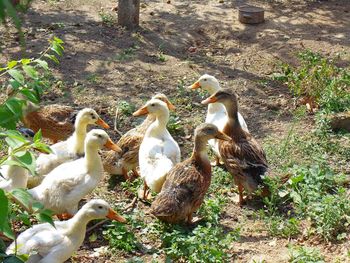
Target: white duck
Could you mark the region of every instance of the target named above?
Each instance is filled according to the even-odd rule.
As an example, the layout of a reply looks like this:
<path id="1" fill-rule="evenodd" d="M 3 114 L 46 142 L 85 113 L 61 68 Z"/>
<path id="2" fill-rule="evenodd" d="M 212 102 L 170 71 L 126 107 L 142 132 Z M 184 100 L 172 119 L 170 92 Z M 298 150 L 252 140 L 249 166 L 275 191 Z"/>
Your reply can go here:
<path id="1" fill-rule="evenodd" d="M 208 105 L 208 108 L 205 122 L 213 124 L 217 126 L 220 132 L 222 131 L 228 120 L 226 109 L 222 103 L 213 103 Z M 195 89 L 201 88 L 206 91 L 211 95 L 212 95 L 221 88 L 219 82 L 215 77 L 208 74 L 204 74 L 195 82 L 188 88 Z M 209 145 L 214 152 L 217 157 L 216 164 L 219 164 L 220 155 L 219 151 L 218 140 L 216 139 L 212 139 L 208 141 Z M 238 111 L 238 118 L 242 128 L 246 131 L 249 132 L 247 125 L 242 115 Z"/>
<path id="2" fill-rule="evenodd" d="M 36 162 L 36 170 L 37 176 L 30 176 L 28 183 L 28 188 L 32 188 L 38 185 L 43 180 L 44 176 L 54 169 L 56 167 L 65 162 L 73 160 L 84 155 L 84 143 L 86 136 L 87 130 L 87 126 L 95 124 L 99 125 L 104 128 L 108 129 L 109 125 L 102 120 L 96 112 L 96 111 L 90 108 L 86 108 L 81 110 L 80 110 L 76 117 L 75 124 L 75 130 L 73 134 L 65 141 L 60 142 L 55 144 L 51 146 L 53 153 L 49 154 L 40 154 Z"/>
<path id="3" fill-rule="evenodd" d="M 41 263 L 62 263 L 69 259 L 76 250 L 80 247 L 84 240 L 86 233 L 86 225 L 92 220 L 106 218 L 125 223 L 126 219 L 110 208 L 109 204 L 103 200 L 99 199 L 91 200 L 82 207 L 74 217 L 66 221 L 55 221 L 54 223 L 55 227 L 48 223 L 40 224 L 34 226 L 21 233 L 17 238 L 16 243 L 14 241 L 7 249 L 7 254 L 14 254 L 16 251 L 16 244 L 17 242 L 17 255 L 29 255 L 28 263 L 40 262 Z"/>
<path id="4" fill-rule="evenodd" d="M 29 173 L 28 170 L 20 166 L 14 165 L 4 165 L 0 168 L 0 172 L 2 176 L 1 178 L 0 176 L 0 188 L 6 191 L 10 191 L 16 188 L 26 188 Z M 29 140 L 30 140 L 34 137 L 34 133 L 32 130 L 25 128 L 20 128 L 19 130 L 24 137 Z M 9 160 L 13 160 L 15 158 L 11 156 L 7 159 Z M 11 148 L 9 148 L 9 155 L 11 152 Z"/>
<path id="5" fill-rule="evenodd" d="M 142 142 L 140 146 L 139 155 L 140 176 L 144 181 L 143 199 L 147 197 L 146 193 L 148 188 L 155 192 L 159 193 L 166 178 L 167 173 L 176 163 L 180 162 L 180 149 L 176 141 L 172 137 L 166 128 L 169 118 L 169 111 L 166 103 L 157 99 L 152 99 L 147 102 L 145 106 L 134 112 L 133 116 L 139 116 L 147 114 L 155 115 L 155 120 L 148 128 L 145 134 Z"/>
<path id="6" fill-rule="evenodd" d="M 112 150 L 120 151 L 120 148 L 112 142 L 108 135 L 104 130 L 94 129 L 87 134 L 85 142 L 85 156 L 82 158 L 62 164 L 50 172 L 44 179 L 40 185 L 27 191 L 32 195 L 35 200 L 39 201 L 47 208 L 52 210 L 57 214 L 63 214 L 62 217 L 68 217 L 76 213 L 78 208 L 78 203 L 83 197 L 92 192 L 101 180 L 103 176 L 103 168 L 101 158 L 99 155 L 98 150 L 104 146 Z"/>

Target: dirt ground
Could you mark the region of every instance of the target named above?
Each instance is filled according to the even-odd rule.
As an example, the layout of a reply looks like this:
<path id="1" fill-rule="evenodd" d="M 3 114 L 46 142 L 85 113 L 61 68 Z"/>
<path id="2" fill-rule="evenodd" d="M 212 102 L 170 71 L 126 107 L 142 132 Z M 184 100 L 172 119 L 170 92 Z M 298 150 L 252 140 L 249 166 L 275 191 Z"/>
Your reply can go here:
<path id="1" fill-rule="evenodd" d="M 142 1 L 140 30 L 130 33 L 115 25 L 116 14 L 110 11 L 116 1 L 49 0 L 45 1 L 35 1 L 25 16 L 25 30 L 28 50 L 31 56 L 43 50 L 49 38 L 55 35 L 64 41 L 65 53 L 59 66 L 53 66 L 55 74 L 62 79 L 44 99 L 45 103 L 58 103 L 79 106 L 95 107 L 109 124 L 113 125 L 115 106 L 118 101 L 125 100 L 138 107 L 156 92 L 166 93 L 177 107 L 177 112 L 183 131 L 174 137 L 181 145 L 183 158 L 187 157 L 192 147 L 191 135 L 195 126 L 204 120 L 206 109 L 200 105 L 201 98 L 197 92 L 190 92 L 183 88 L 191 84 L 203 73 L 215 74 L 223 87 L 232 87 L 239 95 L 240 111 L 244 117 L 252 134 L 261 141 L 270 136 L 278 137 L 286 134 L 292 117 L 290 112 L 296 105 L 286 87 L 269 80 L 270 75 L 277 71 L 282 60 L 295 64 L 295 53 L 306 48 L 331 56 L 342 55 L 343 63 L 348 65 L 350 61 L 350 0 L 330 1 L 244 1 L 228 0 L 164 1 Z M 337 245 L 320 243 L 316 240 L 289 240 L 270 237 L 264 228 L 263 223 L 249 216 L 249 208 L 240 209 L 232 202 L 227 208 L 221 223 L 231 226 L 239 224 L 242 228 L 240 241 L 234 243 L 232 250 L 236 262 L 288 262 L 288 243 L 317 246 L 330 262 L 346 262 L 350 246 L 349 242 Z M 245 3 L 254 4 L 265 8 L 265 22 L 258 25 L 243 25 L 237 19 L 237 7 Z M 115 258 L 92 256 L 94 246 L 87 240 L 71 262 L 123 262 L 134 255 L 122 254 Z M 5 43 L 0 43 L 5 50 L 0 63 L 21 57 L 17 42 L 11 34 Z M 106 186 L 107 178 L 93 195 L 117 202 L 127 197 L 120 192 L 108 191 Z M 138 121 L 131 117 L 119 124 L 119 129 L 124 133 Z M 152 260 L 150 255 L 138 255 L 148 262 Z M 117 140 L 119 135 L 111 131 L 111 136 Z M 311 122 L 305 120 L 305 127 L 309 127 Z M 102 15 L 108 16 L 102 24 Z M 144 204 L 138 204 L 140 210 Z"/>

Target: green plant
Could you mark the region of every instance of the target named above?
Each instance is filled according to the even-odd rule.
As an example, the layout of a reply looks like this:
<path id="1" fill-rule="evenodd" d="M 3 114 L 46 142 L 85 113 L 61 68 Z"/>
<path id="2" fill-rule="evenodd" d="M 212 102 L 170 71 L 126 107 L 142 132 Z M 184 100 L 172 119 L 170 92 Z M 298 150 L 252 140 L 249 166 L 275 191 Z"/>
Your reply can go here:
<path id="1" fill-rule="evenodd" d="M 60 63 L 55 55 L 61 56 L 64 49 L 62 45 L 63 41 L 55 37 L 50 42 L 50 46 L 37 58 L 26 58 L 16 61 L 16 60 L 8 62 L 6 67 L 0 67 L 0 77 L 7 76 L 11 78 L 3 84 L 3 90 L 9 84 L 12 90 L 8 99 L 4 103 L 0 105 L 0 126 L 9 129 L 15 129 L 17 121 L 22 117 L 22 108 L 26 103 L 27 100 L 33 103 L 37 103 L 40 101 L 40 97 L 45 89 L 49 87 L 49 83 L 46 77 L 49 72 L 48 62 L 43 58 L 48 58 L 56 63 Z M 18 93 L 22 94 L 20 97 L 14 96 Z"/>
<path id="2" fill-rule="evenodd" d="M 274 78 L 287 84 L 289 89 L 298 97 L 304 97 L 307 101 L 311 103 L 315 102 L 323 110 L 327 113 L 344 111 L 350 109 L 350 74 L 349 69 L 336 66 L 335 60 L 322 57 L 320 54 L 312 52 L 311 50 L 306 50 L 298 54 L 300 64 L 297 68 L 287 64 L 282 64 L 282 73 L 275 75 Z"/>
<path id="3" fill-rule="evenodd" d="M 116 19 L 114 15 L 103 10 L 102 10 L 98 13 L 101 19 L 103 24 L 109 27 L 111 27 L 116 24 Z"/>
<path id="4" fill-rule="evenodd" d="M 225 233 L 222 228 L 216 225 L 212 225 L 211 223 L 206 223 L 206 225 L 199 225 L 191 230 L 185 228 L 180 226 L 175 226 L 165 225 L 161 237 L 163 250 L 164 250 L 168 258 L 189 262 L 224 262 L 229 261 L 230 256 L 227 252 L 232 242 L 238 239 L 239 235 L 239 229 L 236 229 L 228 233 Z"/>
<path id="5" fill-rule="evenodd" d="M 324 263 L 324 257 L 322 256 L 318 250 L 311 248 L 299 246 L 289 247 L 290 255 L 289 263 Z"/>
<path id="6" fill-rule="evenodd" d="M 125 49 L 121 52 L 116 55 L 115 58 L 116 60 L 121 61 L 125 61 L 131 59 L 135 54 L 135 53 L 139 48 L 140 47 L 136 45 L 132 45 L 131 47 Z"/>
<path id="7" fill-rule="evenodd" d="M 104 238 L 108 240 L 111 247 L 116 249 L 120 249 L 129 252 L 131 252 L 138 248 L 138 243 L 135 236 L 132 231 L 128 231 L 127 227 L 123 224 L 118 223 L 116 222 L 112 222 L 111 224 L 107 226 L 107 229 L 103 231 Z"/>
<path id="8" fill-rule="evenodd" d="M 176 113 L 171 112 L 170 115 L 169 120 L 167 126 L 168 131 L 172 134 L 177 134 L 181 133 L 182 134 L 184 132 L 180 117 L 175 114 Z"/>
<path id="9" fill-rule="evenodd" d="M 130 115 L 136 110 L 135 105 L 132 104 L 126 101 L 120 101 L 117 106 L 120 111 L 121 114 L 128 116 Z"/>

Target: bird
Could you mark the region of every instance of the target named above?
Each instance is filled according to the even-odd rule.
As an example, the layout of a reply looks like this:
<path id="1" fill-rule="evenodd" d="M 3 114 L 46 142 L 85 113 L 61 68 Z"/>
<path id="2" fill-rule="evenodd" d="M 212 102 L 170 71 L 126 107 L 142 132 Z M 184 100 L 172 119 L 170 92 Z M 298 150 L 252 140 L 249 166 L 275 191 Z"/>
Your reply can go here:
<path id="1" fill-rule="evenodd" d="M 211 123 L 215 125 L 222 131 L 227 121 L 227 113 L 225 108 L 223 104 L 219 103 L 213 103 L 208 105 L 207 113 L 205 121 L 207 123 Z M 221 88 L 218 80 L 214 76 L 207 74 L 203 74 L 195 83 L 188 87 L 193 90 L 197 89 L 201 89 L 207 92 L 211 95 L 213 94 Z M 220 165 L 220 156 L 218 144 L 218 140 L 213 139 L 208 142 L 216 157 L 216 161 L 215 165 Z M 238 118 L 242 128 L 247 131 L 249 131 L 246 123 L 242 115 L 238 111 Z"/>
<path id="2" fill-rule="evenodd" d="M 122 175 L 127 180 L 129 179 L 128 172 L 132 169 L 134 176 L 138 176 L 137 167 L 139 166 L 138 157 L 139 149 L 145 133 L 148 128 L 155 119 L 155 116 L 151 115 L 147 115 L 146 119 L 139 125 L 125 133 L 119 140 L 117 144 L 122 150 L 121 154 L 117 154 L 113 151 L 106 151 L 102 152 L 102 158 L 105 171 L 110 174 L 117 175 Z M 169 110 L 175 111 L 175 107 L 169 100 L 165 94 L 158 93 L 152 97 L 152 98 L 161 100 L 167 104 Z"/>
<path id="3" fill-rule="evenodd" d="M 28 184 L 28 188 L 32 188 L 38 185 L 43 180 L 44 176 L 54 169 L 56 167 L 61 164 L 78 158 L 84 155 L 84 143 L 86 136 L 88 124 L 89 125 L 97 124 L 106 129 L 110 126 L 102 120 L 95 110 L 89 108 L 85 108 L 79 111 L 75 119 L 75 128 L 74 132 L 67 140 L 59 142 L 51 146 L 52 153 L 48 154 L 40 154 L 36 161 L 36 176 L 29 177 Z"/>
<path id="4" fill-rule="evenodd" d="M 191 157 L 184 161 L 175 165 L 167 174 L 166 178 L 160 193 L 156 197 L 151 206 L 150 213 L 154 215 L 161 220 L 170 223 L 193 223 L 193 213 L 198 210 L 202 203 L 210 185 L 212 176 L 210 163 L 208 158 L 206 146 L 208 141 L 209 140 L 214 138 L 220 140 L 231 141 L 230 137 L 220 132 L 216 126 L 208 123 L 205 123 L 198 126 L 195 131 L 194 140 L 194 147 Z"/>
<path id="5" fill-rule="evenodd" d="M 94 190 L 103 177 L 103 168 L 101 159 L 97 151 L 104 146 L 112 150 L 118 151 L 122 150 L 117 145 L 113 143 L 105 131 L 98 129 L 92 129 L 87 135 L 85 141 L 85 156 L 76 160 L 59 165 L 48 174 L 44 178 L 40 185 L 28 190 L 35 200 L 41 202 L 47 210 L 49 209 L 62 218 L 70 217 L 76 213 L 78 208 L 78 202 L 88 194 Z"/>
<path id="6" fill-rule="evenodd" d="M 89 222 L 95 219 L 101 219 L 106 218 L 123 223 L 127 223 L 126 219 L 110 208 L 110 206 L 106 201 L 99 199 L 94 199 L 89 201 L 70 219 L 66 221 L 54 221 L 53 225 L 46 223 L 35 225 L 20 234 L 12 244 L 7 249 L 6 254 L 29 255 L 29 259 L 25 262 L 34 263 L 38 262 L 43 263 L 62 263 L 69 259 L 73 254 L 83 243 L 86 233 L 86 227 Z"/>
<path id="7" fill-rule="evenodd" d="M 140 177 L 144 180 L 143 199 L 146 199 L 148 188 L 155 192 L 159 193 L 165 179 L 166 174 L 176 163 L 180 162 L 181 156 L 180 149 L 178 145 L 166 128 L 169 118 L 169 110 L 167 104 L 158 99 L 151 99 L 142 107 L 132 114 L 135 116 L 140 116 L 148 114 L 153 115 L 155 119 L 146 131 L 140 146 L 139 155 Z"/>
<path id="8" fill-rule="evenodd" d="M 266 196 L 270 194 L 268 186 L 263 183 L 263 178 L 268 169 L 268 165 L 265 153 L 263 149 L 250 133 L 243 129 L 239 121 L 238 114 L 238 105 L 237 96 L 231 89 L 220 89 L 201 103 L 205 105 L 213 103 L 222 103 L 225 107 L 228 117 L 225 127 L 223 128 L 223 132 L 227 135 L 232 138 L 232 141 L 219 141 L 219 147 L 220 155 L 228 171 L 232 174 L 234 181 L 238 187 L 239 197 L 238 205 L 242 206 L 244 202 L 243 191 L 244 189 L 249 195 L 255 192 L 261 187 L 261 195 Z"/>

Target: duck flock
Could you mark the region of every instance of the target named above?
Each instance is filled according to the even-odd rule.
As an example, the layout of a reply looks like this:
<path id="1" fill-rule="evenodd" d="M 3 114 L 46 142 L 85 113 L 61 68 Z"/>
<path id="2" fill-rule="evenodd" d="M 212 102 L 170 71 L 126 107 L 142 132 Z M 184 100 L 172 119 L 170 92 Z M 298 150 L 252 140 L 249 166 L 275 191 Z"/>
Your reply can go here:
<path id="1" fill-rule="evenodd" d="M 88 222 L 95 219 L 107 218 L 126 223 L 126 219 L 113 210 L 106 201 L 99 199 L 90 200 L 79 209 L 78 203 L 94 190 L 103 178 L 104 172 L 123 176 L 127 180 L 131 180 L 129 171 L 135 176 L 140 176 L 144 183 L 143 187 L 139 192 L 139 199 L 152 200 L 150 213 L 162 221 L 175 224 L 180 223 L 193 224 L 197 219 L 192 217 L 202 204 L 211 182 L 212 171 L 207 152 L 207 143 L 216 155 L 216 165 L 222 163 L 231 174 L 238 189 L 239 197 L 238 205 L 242 206 L 246 200 L 242 194 L 264 196 L 270 195 L 268 186 L 264 184 L 263 177 L 267 170 L 268 166 L 264 150 L 249 132 L 246 122 L 238 111 L 237 95 L 230 89 L 222 89 L 215 77 L 205 74 L 189 87 L 193 89 L 203 89 L 211 95 L 201 103 L 208 106 L 205 122 L 197 127 L 194 132 L 194 144 L 191 156 L 182 162 L 180 148 L 167 129 L 169 114 L 175 107 L 164 94 L 158 93 L 132 115 L 137 116 L 147 116 L 141 124 L 124 134 L 116 144 L 103 129 L 93 129 L 87 132 L 87 126 L 98 125 L 108 130 L 109 125 L 101 119 L 95 110 L 86 107 L 76 114 L 73 108 L 60 105 L 53 105 L 40 107 L 28 102 L 24 109 L 22 122 L 28 128 L 19 130 L 27 137 L 31 137 L 40 129 L 43 136 L 55 142 L 51 147 L 52 153 L 39 155 L 36 161 L 36 175 L 31 175 L 24 168 L 16 166 L 3 166 L 0 171 L 3 176 L 0 180 L 0 188 L 10 191 L 16 188 L 27 188 L 33 199 L 42 203 L 46 209 L 51 209 L 60 221 L 54 221 L 55 227 L 47 223 L 35 225 L 18 235 L 17 239 L 7 249 L 7 254 L 30 255 L 27 262 L 60 263 L 70 258 L 83 242 Z M 110 149 L 100 153 L 103 148 Z"/>

